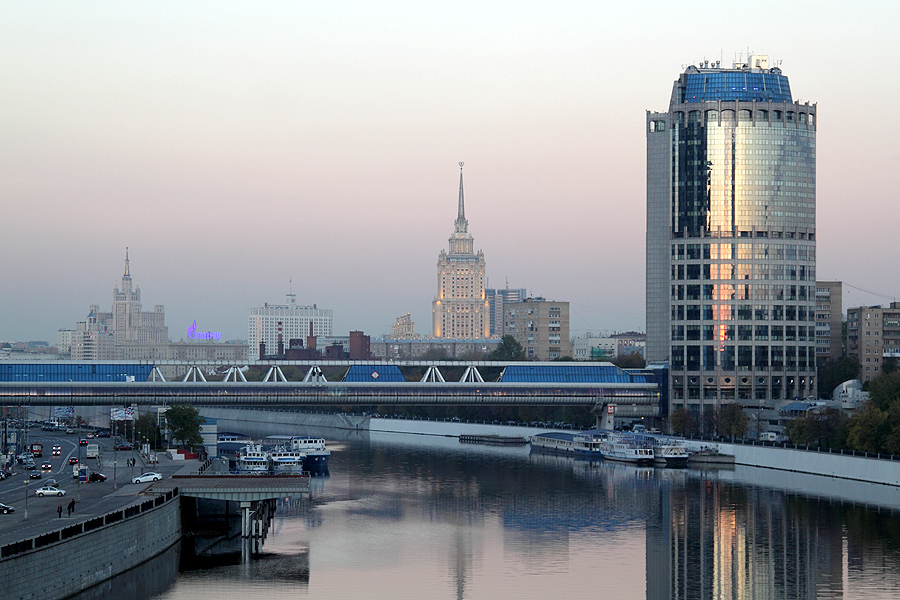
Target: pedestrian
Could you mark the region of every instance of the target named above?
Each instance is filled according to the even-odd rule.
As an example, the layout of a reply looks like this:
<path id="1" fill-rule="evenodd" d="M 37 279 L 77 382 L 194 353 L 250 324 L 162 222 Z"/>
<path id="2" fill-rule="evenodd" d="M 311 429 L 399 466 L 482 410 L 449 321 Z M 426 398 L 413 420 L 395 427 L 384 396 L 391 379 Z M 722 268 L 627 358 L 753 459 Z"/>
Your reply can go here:
<path id="1" fill-rule="evenodd" d="M 62 509 L 62 505 L 60 503 L 58 506 L 58 517 L 61 518 Z"/>
<path id="2" fill-rule="evenodd" d="M 69 517 L 74 512 L 75 508 L 75 499 L 71 500 L 67 507 Z"/>

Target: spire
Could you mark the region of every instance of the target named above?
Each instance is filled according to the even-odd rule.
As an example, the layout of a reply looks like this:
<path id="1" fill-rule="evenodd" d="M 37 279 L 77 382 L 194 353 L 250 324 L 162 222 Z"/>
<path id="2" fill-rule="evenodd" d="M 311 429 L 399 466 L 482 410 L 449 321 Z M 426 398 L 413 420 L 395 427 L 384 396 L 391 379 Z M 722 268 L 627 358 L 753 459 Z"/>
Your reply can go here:
<path id="1" fill-rule="evenodd" d="M 128 251 L 128 247 L 126 247 L 125 271 L 124 275 L 127 276 L 125 277 L 130 276 L 129 264 Z"/>
<path id="2" fill-rule="evenodd" d="M 458 216 L 458 220 L 465 220 L 464 203 L 463 180 L 463 176 L 462 169 L 463 171 L 464 162 L 459 162 L 460 170 L 460 180 L 459 195 Z"/>

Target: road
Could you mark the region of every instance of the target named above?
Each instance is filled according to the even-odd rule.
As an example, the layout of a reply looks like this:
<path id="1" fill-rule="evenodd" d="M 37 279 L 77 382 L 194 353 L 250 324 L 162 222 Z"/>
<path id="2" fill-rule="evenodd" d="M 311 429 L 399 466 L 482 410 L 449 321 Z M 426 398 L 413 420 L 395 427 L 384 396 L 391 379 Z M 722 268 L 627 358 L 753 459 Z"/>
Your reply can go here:
<path id="1" fill-rule="evenodd" d="M 45 532 L 64 524 L 89 518 L 144 500 L 139 494 L 151 484 L 131 484 L 132 478 L 144 472 L 153 471 L 168 477 L 184 467 L 185 462 L 173 462 L 160 453 L 160 464 L 147 465 L 138 451 L 116 451 L 111 438 L 86 438 L 84 434 L 67 434 L 60 432 L 47 432 L 31 429 L 30 442 L 41 442 L 44 447 L 42 457 L 34 459 L 39 469 L 42 463 L 49 462 L 51 469 L 42 473 L 41 479 L 28 479 L 26 470 L 17 465 L 14 475 L 0 482 L 0 503 L 15 507 L 15 513 L 0 515 L 0 545 Z M 68 463 L 73 458 L 108 477 L 104 482 L 82 483 L 73 477 L 73 466 Z M 47 484 L 48 479 L 57 479 L 60 488 L 66 492 L 62 497 L 50 496 L 36 497 L 33 490 Z M 90 443 L 98 443 L 100 450 L 100 459 L 85 459 L 85 445 L 79 445 L 79 436 Z M 76 500 L 75 513 L 69 517 L 66 508 L 72 499 Z M 60 455 L 52 455 L 53 446 L 60 446 Z M 126 466 L 130 458 L 135 459 L 135 467 Z M 57 511 L 61 504 L 63 510 L 61 519 Z"/>

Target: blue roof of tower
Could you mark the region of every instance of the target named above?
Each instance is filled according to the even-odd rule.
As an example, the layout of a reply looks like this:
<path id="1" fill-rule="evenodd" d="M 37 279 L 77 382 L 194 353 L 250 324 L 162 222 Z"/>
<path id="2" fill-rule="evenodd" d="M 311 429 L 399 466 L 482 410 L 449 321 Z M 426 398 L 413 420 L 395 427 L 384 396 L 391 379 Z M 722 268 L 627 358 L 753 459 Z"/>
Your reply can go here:
<path id="1" fill-rule="evenodd" d="M 698 69 L 690 66 L 684 75 L 683 84 L 680 88 L 680 102 L 731 101 L 748 101 L 790 103 L 792 99 L 788 78 L 777 68 L 762 71 L 758 70 Z"/>

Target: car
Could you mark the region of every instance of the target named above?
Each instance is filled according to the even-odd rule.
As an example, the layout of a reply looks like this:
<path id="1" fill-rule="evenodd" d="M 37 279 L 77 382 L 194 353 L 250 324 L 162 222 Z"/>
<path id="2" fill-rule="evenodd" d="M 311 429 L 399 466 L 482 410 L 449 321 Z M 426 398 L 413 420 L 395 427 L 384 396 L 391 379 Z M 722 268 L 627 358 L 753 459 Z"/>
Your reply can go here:
<path id="1" fill-rule="evenodd" d="M 52 451 L 53 456 L 57 456 L 61 455 L 61 446 L 57 445 L 54 445 Z"/>
<path id="2" fill-rule="evenodd" d="M 74 430 L 70 428 L 66 428 L 68 429 L 65 429 L 65 433 L 68 434 L 73 434 L 74 432 Z"/>
<path id="3" fill-rule="evenodd" d="M 41 471 L 52 471 L 52 464 L 48 461 L 46 461 L 42 463 L 41 467 Z"/>
<path id="4" fill-rule="evenodd" d="M 42 475 L 41 471 L 36 470 L 32 470 L 30 471 L 29 472 L 29 479 L 39 479 L 43 476 Z"/>
<path id="5" fill-rule="evenodd" d="M 106 481 L 107 477 L 102 473 L 92 472 L 88 478 L 88 482 L 101 482 Z"/>
<path id="6" fill-rule="evenodd" d="M 58 487 L 59 485 L 57 480 L 50 478 L 52 479 L 47 479 L 44 484 L 45 486 Z"/>
<path id="7" fill-rule="evenodd" d="M 0 513 L 7 514 L 14 512 L 14 507 L 0 503 Z"/>
<path id="8" fill-rule="evenodd" d="M 36 496 L 41 497 L 48 495 L 64 496 L 66 494 L 65 490 L 60 489 L 52 486 L 42 486 L 44 487 L 37 488 L 34 493 Z"/>
<path id="9" fill-rule="evenodd" d="M 86 436 L 87 439 L 92 439 L 96 437 L 94 433 L 87 433 Z"/>
<path id="10" fill-rule="evenodd" d="M 70 465 L 74 465 L 79 463 L 79 459 L 76 457 L 73 456 L 68 459 L 68 464 Z"/>
<path id="11" fill-rule="evenodd" d="M 131 444 L 126 442 L 119 442 L 114 446 L 115 450 L 119 450 L 123 451 L 132 450 L 133 448 Z"/>
<path id="12" fill-rule="evenodd" d="M 88 444 L 87 439 L 82 438 L 82 439 L 79 440 L 79 445 L 81 446 L 85 446 Z"/>
<path id="13" fill-rule="evenodd" d="M 3 480 L 11 476 L 13 474 L 9 471 L 4 469 L 0 471 L 0 480 Z"/>
<path id="14" fill-rule="evenodd" d="M 158 481 L 162 479 L 162 475 L 153 472 L 149 472 L 141 475 L 132 479 L 132 483 L 142 483 L 153 482 Z"/>

